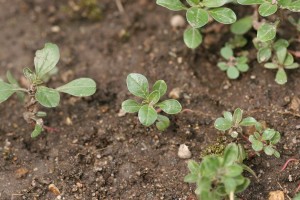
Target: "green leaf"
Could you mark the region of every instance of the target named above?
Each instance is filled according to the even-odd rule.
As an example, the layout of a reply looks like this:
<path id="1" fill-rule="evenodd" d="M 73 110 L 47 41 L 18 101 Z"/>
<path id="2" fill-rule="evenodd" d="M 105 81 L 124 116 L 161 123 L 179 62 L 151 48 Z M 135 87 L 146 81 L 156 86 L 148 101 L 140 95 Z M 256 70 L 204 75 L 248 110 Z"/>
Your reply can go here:
<path id="1" fill-rule="evenodd" d="M 273 47 L 275 50 L 276 51 L 279 49 L 277 48 L 283 47 L 287 48 L 289 46 L 289 42 L 287 40 L 283 39 L 279 39 L 274 43 Z"/>
<path id="2" fill-rule="evenodd" d="M 18 88 L 20 87 L 18 82 L 17 81 L 13 76 L 10 71 L 7 71 L 6 76 L 9 83 L 13 85 L 17 88 Z M 20 100 L 21 101 L 23 102 L 25 97 L 25 93 L 24 95 L 23 91 L 17 91 L 16 93 Z"/>
<path id="3" fill-rule="evenodd" d="M 59 103 L 60 99 L 60 97 L 59 92 L 53 89 L 45 87 L 46 86 L 39 86 L 35 95 L 36 100 L 43 106 L 46 107 L 50 108 L 53 107 L 57 107 Z"/>
<path id="4" fill-rule="evenodd" d="M 281 85 L 285 84 L 287 81 L 287 76 L 285 70 L 283 68 L 279 68 L 276 74 L 276 78 L 275 79 L 276 83 L 280 84 Z"/>
<path id="5" fill-rule="evenodd" d="M 242 64 L 246 64 L 248 62 L 248 58 L 245 56 L 240 56 L 242 57 L 237 57 L 236 60 L 236 62 Z"/>
<path id="6" fill-rule="evenodd" d="M 35 68 L 36 73 L 39 78 L 41 78 L 46 74 L 51 71 L 55 67 L 59 60 L 60 56 L 58 45 L 50 43 L 46 43 L 43 49 L 39 50 L 36 51 L 34 60 Z"/>
<path id="7" fill-rule="evenodd" d="M 266 2 L 260 5 L 258 10 L 260 15 L 265 17 L 268 16 L 272 15 L 272 14 L 276 13 L 276 12 L 278 8 L 276 4 L 272 4 L 271 2 Z"/>
<path id="8" fill-rule="evenodd" d="M 296 12 L 300 12 L 300 0 L 295 0 L 297 1 L 294 1 L 287 6 L 286 8 L 290 10 L 291 11 Z"/>
<path id="9" fill-rule="evenodd" d="M 270 156 L 274 154 L 275 150 L 276 149 L 274 149 L 270 146 L 265 146 L 267 147 L 263 147 L 265 148 L 263 149 L 265 153 L 265 154 Z"/>
<path id="10" fill-rule="evenodd" d="M 191 183 L 196 183 L 198 179 L 198 175 L 196 174 L 189 174 L 184 177 L 184 182 Z"/>
<path id="11" fill-rule="evenodd" d="M 228 120 L 228 121 L 232 121 L 233 119 L 232 113 L 227 111 L 223 112 L 223 114 L 224 118 Z"/>
<path id="12" fill-rule="evenodd" d="M 246 177 L 243 183 L 243 184 L 237 186 L 235 192 L 236 193 L 243 192 L 246 188 L 247 190 L 247 188 L 250 184 L 250 180 L 247 178 Z"/>
<path id="13" fill-rule="evenodd" d="M 169 114 L 176 114 L 180 112 L 181 112 L 182 108 L 181 104 L 176 100 L 172 99 L 168 100 L 166 100 L 156 105 L 160 108 L 166 113 Z"/>
<path id="14" fill-rule="evenodd" d="M 252 16 L 247 16 L 245 17 L 241 19 L 240 19 L 231 25 L 230 28 L 231 32 L 237 35 L 242 35 L 248 32 L 252 27 Z"/>
<path id="15" fill-rule="evenodd" d="M 287 53 L 287 48 L 283 47 L 279 47 L 276 51 L 276 55 L 279 63 L 282 64 L 284 63 Z"/>
<path id="16" fill-rule="evenodd" d="M 199 4 L 200 2 L 200 0 L 186 0 L 189 5 L 191 6 L 195 6 Z"/>
<path id="17" fill-rule="evenodd" d="M 248 5 L 261 4 L 265 2 L 264 0 L 237 0 L 238 3 L 244 5 Z"/>
<path id="18" fill-rule="evenodd" d="M 268 23 L 264 23 L 261 27 L 260 26 L 257 33 L 257 37 L 260 41 L 265 42 L 269 41 L 275 38 L 276 34 L 276 25 Z"/>
<path id="19" fill-rule="evenodd" d="M 157 123 L 156 121 L 156 126 L 158 129 L 158 130 L 162 131 L 166 130 L 169 126 L 170 125 L 170 121 L 168 117 L 162 115 L 158 115 L 157 119 L 158 121 Z"/>
<path id="20" fill-rule="evenodd" d="M 147 99 L 148 99 L 149 104 L 153 106 L 154 105 L 159 101 L 160 97 L 160 92 L 157 90 L 156 90 L 151 93 L 149 95 Z"/>
<path id="21" fill-rule="evenodd" d="M 38 134 L 39 136 L 42 131 L 43 131 L 43 127 L 41 125 L 37 124 L 36 123 L 34 131 L 31 133 L 31 138 L 34 138 L 38 136 Z"/>
<path id="22" fill-rule="evenodd" d="M 264 131 L 262 135 L 262 139 L 265 140 L 270 140 L 275 136 L 276 132 L 274 129 L 269 129 L 269 128 L 265 130 Z"/>
<path id="23" fill-rule="evenodd" d="M 228 68 L 227 73 L 228 78 L 233 79 L 237 79 L 238 78 L 240 73 L 239 72 L 237 68 L 233 66 L 232 66 Z"/>
<path id="24" fill-rule="evenodd" d="M 186 8 L 183 3 L 179 0 L 156 0 L 156 4 L 157 4 L 170 10 L 177 11 L 178 11 L 182 10 Z"/>
<path id="25" fill-rule="evenodd" d="M 200 166 L 199 165 L 196 161 L 192 160 L 189 160 L 188 163 L 188 168 L 190 172 L 195 173 L 197 172 Z"/>
<path id="26" fill-rule="evenodd" d="M 259 63 L 265 62 L 269 60 L 271 58 L 272 54 L 272 52 L 270 48 L 269 47 L 265 47 L 260 49 L 259 50 L 257 54 L 257 59 Z"/>
<path id="27" fill-rule="evenodd" d="M 231 9 L 227 8 L 214 8 L 216 9 L 209 10 L 209 12 L 212 18 L 213 18 L 217 21 L 223 24 L 231 24 L 235 22 L 236 20 L 236 16 L 234 12 Z"/>
<path id="28" fill-rule="evenodd" d="M 218 65 L 219 69 L 223 70 L 221 71 L 226 71 L 229 67 L 227 63 L 223 62 L 218 62 L 217 67 Z"/>
<path id="29" fill-rule="evenodd" d="M 156 110 L 152 107 L 147 105 L 143 105 L 140 109 L 138 113 L 138 117 L 140 122 L 145 126 L 149 126 L 153 124 L 156 120 L 158 115 L 157 114 Z"/>
<path id="30" fill-rule="evenodd" d="M 26 67 L 26 68 L 23 69 L 23 73 L 26 79 L 27 79 L 32 83 L 35 81 L 36 77 L 35 73 L 30 70 L 30 69 Z"/>
<path id="31" fill-rule="evenodd" d="M 285 66 L 283 67 L 286 69 L 294 69 L 299 68 L 299 64 L 297 63 L 293 63 L 293 64 Z"/>
<path id="32" fill-rule="evenodd" d="M 224 131 L 225 131 L 231 128 L 233 124 L 231 123 L 233 122 L 229 120 L 224 118 L 220 118 L 216 119 L 216 120 L 214 124 L 214 126 L 217 130 Z"/>
<path id="33" fill-rule="evenodd" d="M 292 65 L 294 62 L 294 58 L 292 54 L 291 53 L 287 53 L 286 56 L 285 60 L 284 61 L 283 65 L 286 66 Z"/>
<path id="34" fill-rule="evenodd" d="M 96 85 L 95 81 L 89 78 L 81 78 L 74 80 L 64 85 L 57 88 L 56 89 L 57 91 L 80 97 L 93 95 L 96 91 Z"/>
<path id="35" fill-rule="evenodd" d="M 230 193 L 235 191 L 237 186 L 235 181 L 234 178 L 225 177 L 224 179 L 223 177 L 223 182 L 225 186 L 225 190 L 227 194 L 231 194 Z"/>
<path id="36" fill-rule="evenodd" d="M 4 102 L 5 101 L 16 92 L 16 89 L 14 85 L 9 84 L 2 81 L 0 81 L 0 103 Z"/>
<path id="37" fill-rule="evenodd" d="M 133 113 L 138 112 L 141 107 L 141 105 L 139 103 L 134 100 L 129 99 L 125 101 L 122 104 L 122 108 L 125 112 L 129 113 Z"/>
<path id="38" fill-rule="evenodd" d="M 276 144 L 280 141 L 281 137 L 280 133 L 277 131 L 276 132 L 274 136 L 273 136 L 271 140 L 270 139 L 271 144 L 275 145 Z"/>
<path id="39" fill-rule="evenodd" d="M 198 47 L 202 42 L 202 36 L 198 29 L 192 28 L 187 28 L 184 32 L 184 42 L 188 48 L 194 49 Z"/>
<path id="40" fill-rule="evenodd" d="M 146 99 L 149 93 L 149 88 L 148 81 L 146 77 L 140 74 L 136 73 L 132 73 L 127 76 L 127 81 L 126 79 L 128 89 L 133 95 Z"/>
<path id="41" fill-rule="evenodd" d="M 255 118 L 251 117 L 246 117 L 248 118 L 244 118 L 239 125 L 242 126 L 252 126 L 256 124 L 257 122 Z"/>
<path id="42" fill-rule="evenodd" d="M 237 63 L 236 65 L 237 69 L 241 72 L 247 72 L 249 69 L 249 65 L 247 64 L 241 64 Z"/>
<path id="43" fill-rule="evenodd" d="M 243 109 L 242 111 L 240 108 L 236 108 L 238 109 L 235 109 L 233 116 L 233 123 L 237 125 L 241 122 L 243 113 Z"/>
<path id="44" fill-rule="evenodd" d="M 231 177 L 235 177 L 239 175 L 241 175 L 242 171 L 243 173 L 243 168 L 240 166 L 236 164 L 229 166 L 226 168 L 226 176 Z"/>
<path id="45" fill-rule="evenodd" d="M 280 158 L 280 153 L 279 152 L 275 150 L 274 153 L 273 153 L 276 158 Z"/>
<path id="46" fill-rule="evenodd" d="M 233 52 L 232 48 L 231 48 L 227 46 L 224 47 L 220 49 L 222 50 L 220 52 L 222 57 L 228 60 L 232 57 L 233 57 Z"/>
<path id="47" fill-rule="evenodd" d="M 190 25 L 195 28 L 199 28 L 207 24 L 209 20 L 209 16 L 207 11 L 203 9 L 195 7 L 191 7 L 191 8 L 187 10 L 186 15 L 187 20 Z"/>
<path id="48" fill-rule="evenodd" d="M 258 152 L 262 150 L 263 148 L 263 143 L 261 141 L 255 140 L 252 142 L 252 146 L 253 150 L 257 151 Z"/>
<path id="49" fill-rule="evenodd" d="M 226 3 L 228 2 L 225 0 L 203 0 L 202 3 L 203 3 L 205 7 L 210 8 L 217 8 L 222 6 Z"/>
<path id="50" fill-rule="evenodd" d="M 279 66 L 277 64 L 273 63 L 265 63 L 264 66 L 265 68 L 270 69 L 277 69 Z"/>
<path id="51" fill-rule="evenodd" d="M 249 140 L 252 144 L 256 139 L 254 135 L 250 135 L 249 138 Z"/>
<path id="52" fill-rule="evenodd" d="M 159 91 L 160 95 L 161 98 L 166 92 L 167 90 L 167 85 L 164 80 L 158 80 L 158 82 L 157 80 L 153 86 L 153 90 L 155 90 Z"/>

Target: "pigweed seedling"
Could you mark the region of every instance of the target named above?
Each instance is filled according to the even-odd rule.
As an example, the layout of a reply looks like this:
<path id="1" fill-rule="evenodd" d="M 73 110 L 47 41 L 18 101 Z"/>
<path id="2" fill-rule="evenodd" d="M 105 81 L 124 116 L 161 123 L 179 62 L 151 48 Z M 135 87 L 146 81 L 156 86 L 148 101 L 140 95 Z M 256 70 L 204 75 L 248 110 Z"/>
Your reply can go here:
<path id="1" fill-rule="evenodd" d="M 181 112 L 182 108 L 181 104 L 177 100 L 171 99 L 160 102 L 161 97 L 165 94 L 167 90 L 167 86 L 164 80 L 160 80 L 156 81 L 152 88 L 154 90 L 151 92 L 149 92 L 149 85 L 148 81 L 146 77 L 140 74 L 132 73 L 127 76 L 127 85 L 129 92 L 138 97 L 143 99 L 141 103 L 131 99 L 126 100 L 122 104 L 122 108 L 125 112 L 130 113 L 134 113 L 138 112 L 138 118 L 141 124 L 145 126 L 149 126 L 156 122 L 156 127 L 161 131 L 165 130 L 170 124 L 169 118 L 158 113 L 160 109 L 168 114 L 176 114 Z"/>
<path id="2" fill-rule="evenodd" d="M 264 129 L 263 127 L 257 120 L 252 117 L 242 118 L 243 111 L 238 107 L 233 114 L 229 112 L 224 112 L 223 117 L 216 119 L 214 124 L 215 128 L 221 131 L 227 131 L 231 137 L 236 138 L 240 136 L 245 139 L 252 144 L 252 148 L 258 155 L 262 150 L 268 155 L 273 155 L 276 157 L 280 157 L 279 151 L 275 150 L 275 145 L 279 142 L 281 137 L 279 132 L 273 129 L 268 129 L 270 128 Z M 256 130 L 252 135 L 246 136 L 243 131 L 243 127 L 247 127 L 248 126 L 254 126 Z"/>
<path id="3" fill-rule="evenodd" d="M 226 71 L 228 78 L 232 79 L 236 79 L 239 77 L 240 73 L 240 72 L 244 72 L 248 71 L 249 67 L 247 63 L 248 61 L 247 57 L 243 56 L 239 57 L 234 57 L 232 48 L 228 46 L 226 46 L 222 48 L 220 53 L 225 60 L 226 58 L 226 62 L 220 62 L 219 61 L 218 66 L 222 71 Z"/>
<path id="4" fill-rule="evenodd" d="M 220 200 L 229 197 L 230 200 L 234 200 L 236 194 L 245 190 L 250 184 L 250 180 L 242 175 L 244 168 L 241 164 L 245 157 L 241 155 L 238 145 L 232 143 L 226 146 L 223 156 L 219 156 L 215 155 L 205 156 L 200 164 L 194 161 L 189 161 L 188 166 L 190 172 L 184 179 L 185 182 L 192 183 L 196 183 L 197 187 L 195 192 L 199 199 L 207 199 Z"/>
<path id="5" fill-rule="evenodd" d="M 95 93 L 96 89 L 96 83 L 92 79 L 88 78 L 80 78 L 72 81 L 66 84 L 55 89 L 49 88 L 44 85 L 46 80 L 49 79 L 49 76 L 56 71 L 56 64 L 58 63 L 60 55 L 57 45 L 49 43 L 46 43 L 43 49 L 36 51 L 34 60 L 35 72 L 26 67 L 23 71 L 25 78 L 29 81 L 30 85 L 28 89 L 21 88 L 20 86 L 10 72 L 7 73 L 7 78 L 9 83 L 3 82 L 5 81 L 0 81 L 0 103 L 6 100 L 15 93 L 22 99 L 25 92 L 29 97 L 28 101 L 25 105 L 27 111 L 23 113 L 23 116 L 26 121 L 27 122 L 35 126 L 34 130 L 31 135 L 32 138 L 36 137 L 45 129 L 50 129 L 44 125 L 43 117 L 45 117 L 46 113 L 39 110 L 39 104 L 47 108 L 52 108 L 58 106 L 60 101 L 60 96 L 59 92 L 61 92 L 80 97 L 89 96 Z"/>

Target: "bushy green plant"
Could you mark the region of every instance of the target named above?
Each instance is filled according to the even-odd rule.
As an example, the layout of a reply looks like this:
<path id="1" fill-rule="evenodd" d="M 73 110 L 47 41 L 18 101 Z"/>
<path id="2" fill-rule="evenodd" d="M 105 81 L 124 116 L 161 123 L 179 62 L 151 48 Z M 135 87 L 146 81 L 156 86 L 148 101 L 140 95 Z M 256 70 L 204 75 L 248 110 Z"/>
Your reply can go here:
<path id="1" fill-rule="evenodd" d="M 59 49 L 57 45 L 50 43 L 46 43 L 43 49 L 37 50 L 35 55 L 34 62 L 35 70 L 33 71 L 27 67 L 23 70 L 24 75 L 29 82 L 29 89 L 21 88 L 17 81 L 9 71 L 7 74 L 7 78 L 9 83 L 3 82 L 5 81 L 0 81 L 0 103 L 7 100 L 11 96 L 16 93 L 22 100 L 24 93 L 28 95 L 29 99 L 25 106 L 27 110 L 23 115 L 24 119 L 30 124 L 34 124 L 35 128 L 31 135 L 33 137 L 37 137 L 45 128 L 43 119 L 42 118 L 46 116 L 46 113 L 39 111 L 39 104 L 47 108 L 52 108 L 58 106 L 60 101 L 60 92 L 80 97 L 89 96 L 95 93 L 96 89 L 96 82 L 89 78 L 80 78 L 72 81 L 64 85 L 54 89 L 45 86 L 45 79 L 48 79 L 51 74 L 56 68 L 56 64 L 58 63 L 60 56 Z"/>
<path id="2" fill-rule="evenodd" d="M 205 156 L 199 165 L 196 161 L 188 161 L 188 167 L 190 172 L 184 179 L 185 182 L 192 183 L 196 183 L 197 187 L 195 192 L 199 199 L 207 199 L 220 200 L 228 197 L 232 200 L 234 199 L 236 194 L 245 190 L 250 184 L 250 180 L 242 175 L 244 168 L 242 164 L 245 157 L 241 154 L 240 150 L 238 145 L 232 143 L 226 146 L 223 156 L 211 155 Z"/>
<path id="3" fill-rule="evenodd" d="M 220 62 L 219 61 L 218 66 L 222 71 L 226 71 L 228 78 L 233 79 L 237 79 L 239 76 L 241 72 L 245 72 L 248 71 L 249 67 L 247 63 L 248 61 L 247 57 L 243 56 L 239 57 L 234 57 L 232 48 L 228 46 L 226 46 L 222 48 L 220 54 L 221 52 L 222 57 L 227 61 L 225 62 Z"/>
<path id="4" fill-rule="evenodd" d="M 149 85 L 148 81 L 146 77 L 140 74 L 136 73 L 132 73 L 127 76 L 127 85 L 129 92 L 138 97 L 143 99 L 140 103 L 132 99 L 128 99 L 122 103 L 122 108 L 125 112 L 130 113 L 134 113 L 138 112 L 138 118 L 141 123 L 145 126 L 149 126 L 153 124 L 157 121 L 156 126 L 159 130 L 163 131 L 170 125 L 170 121 L 168 117 L 165 116 L 157 113 L 161 110 L 168 114 L 175 114 L 179 113 L 182 109 L 181 104 L 177 100 L 171 99 L 160 102 L 161 97 L 165 94 L 167 90 L 167 86 L 164 80 L 160 80 L 156 81 L 152 88 L 154 90 L 151 92 L 149 92 Z"/>

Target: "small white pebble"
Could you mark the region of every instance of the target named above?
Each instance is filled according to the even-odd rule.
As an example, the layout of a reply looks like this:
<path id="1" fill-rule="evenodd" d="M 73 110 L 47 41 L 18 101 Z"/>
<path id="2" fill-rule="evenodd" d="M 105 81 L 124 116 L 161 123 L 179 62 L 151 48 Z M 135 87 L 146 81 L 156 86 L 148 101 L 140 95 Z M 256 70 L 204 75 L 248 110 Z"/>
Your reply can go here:
<path id="1" fill-rule="evenodd" d="M 185 19 L 180 15 L 175 15 L 171 18 L 170 22 L 171 26 L 175 28 L 184 27 L 186 23 Z"/>
<path id="2" fill-rule="evenodd" d="M 191 157 L 191 153 L 187 145 L 183 144 L 182 143 L 179 147 L 178 154 L 179 158 L 186 159 L 192 158 Z"/>
<path id="3" fill-rule="evenodd" d="M 256 76 L 255 75 L 251 75 L 250 78 L 251 79 L 256 79 Z"/>
<path id="4" fill-rule="evenodd" d="M 53 33 L 57 33 L 61 31 L 59 30 L 61 30 L 59 26 L 53 26 L 52 25 L 51 30 Z"/>
<path id="5" fill-rule="evenodd" d="M 292 176 L 290 175 L 289 174 L 288 179 L 291 183 L 293 180 Z"/>

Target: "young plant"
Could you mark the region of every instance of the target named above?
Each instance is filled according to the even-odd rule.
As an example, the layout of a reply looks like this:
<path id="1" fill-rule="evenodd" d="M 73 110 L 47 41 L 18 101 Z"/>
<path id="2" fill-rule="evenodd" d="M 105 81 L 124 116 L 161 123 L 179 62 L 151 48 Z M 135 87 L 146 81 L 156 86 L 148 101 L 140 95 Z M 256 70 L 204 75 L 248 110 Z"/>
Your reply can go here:
<path id="1" fill-rule="evenodd" d="M 34 62 L 35 70 L 33 71 L 26 67 L 23 71 L 25 77 L 29 82 L 29 89 L 21 88 L 20 86 L 10 72 L 7 73 L 7 78 L 9 83 L 3 82 L 5 81 L 0 81 L 0 104 L 6 100 L 15 93 L 22 99 L 25 92 L 28 97 L 28 101 L 25 105 L 27 111 L 23 113 L 23 116 L 26 121 L 27 122 L 35 126 L 34 130 L 31 135 L 32 138 L 36 137 L 45 129 L 51 130 L 44 125 L 43 117 L 45 117 L 46 113 L 39 110 L 39 105 L 49 108 L 58 107 L 60 100 L 60 96 L 59 92 L 61 92 L 80 97 L 89 96 L 95 93 L 96 89 L 96 82 L 89 78 L 80 78 L 72 81 L 64 85 L 54 89 L 45 86 L 45 80 L 49 78 L 49 76 L 55 69 L 60 57 L 59 49 L 57 45 L 50 43 L 46 43 L 43 49 L 37 50 L 35 55 Z"/>
<path id="2" fill-rule="evenodd" d="M 156 0 L 157 4 L 171 10 L 175 11 L 186 10 L 186 18 L 188 22 L 191 27 L 187 28 L 184 33 L 184 41 L 187 46 L 188 47 L 193 49 L 199 46 L 202 42 L 202 36 L 198 28 L 205 26 L 209 22 L 211 18 L 222 24 L 233 24 L 236 20 L 236 16 L 234 12 L 229 8 L 224 7 L 228 0 L 220 0 L 216 1 L 208 0 L 186 0 L 188 7 L 183 4 L 180 0 Z"/>
<path id="3" fill-rule="evenodd" d="M 161 97 L 165 94 L 167 90 L 167 86 L 164 80 L 160 80 L 156 81 L 152 88 L 154 90 L 151 92 L 149 92 L 149 85 L 148 81 L 146 77 L 140 74 L 132 73 L 127 76 L 127 85 L 129 92 L 138 97 L 143 99 L 140 103 L 134 100 L 130 99 L 127 100 L 122 103 L 122 108 L 125 112 L 130 113 L 134 113 L 138 112 L 138 118 L 141 124 L 145 126 L 149 126 L 156 122 L 156 126 L 160 131 L 164 131 L 170 124 L 169 118 L 163 115 L 157 113 L 161 110 L 168 114 L 176 114 L 181 112 L 182 108 L 181 104 L 177 100 L 171 99 L 160 102 Z"/>
<path id="4" fill-rule="evenodd" d="M 220 62 L 217 64 L 218 66 L 222 71 L 226 71 L 228 78 L 232 79 L 236 79 L 239 77 L 240 73 L 240 72 L 244 72 L 248 71 L 249 67 L 247 63 L 248 61 L 247 57 L 243 56 L 239 57 L 234 57 L 232 48 L 228 46 L 226 46 L 221 49 L 221 56 L 227 61 L 225 62 Z"/>
<path id="5" fill-rule="evenodd" d="M 217 118 L 214 124 L 215 128 L 221 131 L 227 131 L 231 137 L 236 138 L 240 136 L 244 139 L 252 144 L 252 148 L 258 155 L 262 150 L 268 155 L 273 155 L 276 157 L 280 157 L 279 151 L 275 150 L 275 145 L 279 142 L 281 137 L 279 132 L 273 129 L 268 129 L 270 128 L 264 129 L 263 127 L 257 120 L 252 117 L 247 117 L 243 119 L 242 114 L 243 116 L 243 111 L 238 107 L 233 114 L 227 111 L 223 113 L 223 117 Z M 256 130 L 255 132 L 247 137 L 243 131 L 243 127 L 247 127 L 249 126 L 254 126 Z"/>
<path id="6" fill-rule="evenodd" d="M 207 199 L 220 200 L 229 197 L 230 200 L 234 200 L 236 194 L 245 190 L 250 184 L 250 180 L 242 175 L 244 168 L 242 164 L 245 157 L 241 154 L 238 144 L 231 143 L 226 147 L 222 156 L 213 155 L 205 156 L 200 164 L 194 161 L 189 161 L 188 166 L 190 172 L 184 179 L 185 182 L 192 183 L 196 183 L 197 187 L 195 192 L 199 199 Z"/>

